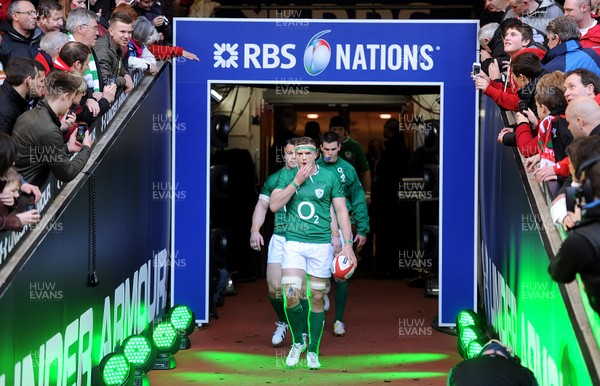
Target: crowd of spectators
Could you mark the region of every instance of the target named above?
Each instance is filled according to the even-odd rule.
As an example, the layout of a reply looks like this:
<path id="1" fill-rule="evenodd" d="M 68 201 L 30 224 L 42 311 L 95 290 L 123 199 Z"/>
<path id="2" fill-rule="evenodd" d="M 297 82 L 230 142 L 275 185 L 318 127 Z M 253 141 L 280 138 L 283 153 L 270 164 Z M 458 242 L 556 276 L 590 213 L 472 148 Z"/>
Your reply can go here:
<path id="1" fill-rule="evenodd" d="M 551 198 L 550 213 L 555 225 L 566 232 L 566 239 L 548 268 L 551 278 L 560 283 L 572 282 L 578 273 L 584 284 L 591 307 L 600 314 L 600 275 L 597 268 L 600 260 L 600 237 L 597 230 L 600 220 L 597 215 L 600 199 L 600 74 L 600 28 L 597 1 L 583 0 L 567 0 L 561 5 L 549 0 L 486 0 L 478 38 L 480 46 L 481 72 L 473 75 L 475 87 L 496 102 L 503 114 L 504 126 L 498 135 L 498 142 L 508 146 L 515 146 L 525 161 L 525 168 L 545 187 Z M 537 32 L 544 35 L 544 41 L 533 39 Z"/>
<path id="2" fill-rule="evenodd" d="M 77 127 L 90 127 L 108 111 L 121 93 L 129 94 L 134 88 L 132 72 L 137 71 L 149 76 L 158 74 L 158 62 L 181 56 L 190 60 L 199 60 L 196 55 L 172 44 L 172 14 L 166 13 L 167 7 L 158 0 L 135 0 L 131 1 L 115 0 L 11 0 L 2 4 L 0 15 L 0 134 L 0 151 L 5 150 L 10 153 L 0 153 L 0 158 L 9 157 L 11 162 L 0 171 L 0 188 L 4 188 L 0 194 L 0 230 L 20 230 L 25 225 L 39 221 L 40 215 L 36 208 L 25 210 L 24 203 L 34 204 L 41 198 L 40 189 L 48 182 L 50 175 L 65 183 L 71 181 L 84 169 L 90 156 L 93 140 L 88 129 L 84 135 L 77 136 Z"/>

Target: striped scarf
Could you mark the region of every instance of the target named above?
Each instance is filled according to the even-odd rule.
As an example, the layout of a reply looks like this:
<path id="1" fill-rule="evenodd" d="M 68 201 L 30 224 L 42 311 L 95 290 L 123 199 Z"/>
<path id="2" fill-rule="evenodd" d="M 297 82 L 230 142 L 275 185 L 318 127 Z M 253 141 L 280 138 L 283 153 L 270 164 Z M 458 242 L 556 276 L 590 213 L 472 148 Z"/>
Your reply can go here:
<path id="1" fill-rule="evenodd" d="M 99 79 L 98 72 L 93 53 L 90 53 L 90 60 L 88 68 L 84 74 L 84 78 L 87 82 L 88 88 L 93 88 L 93 92 L 101 92 Z M 72 34 L 69 31 L 68 34 L 70 41 L 76 41 Z"/>

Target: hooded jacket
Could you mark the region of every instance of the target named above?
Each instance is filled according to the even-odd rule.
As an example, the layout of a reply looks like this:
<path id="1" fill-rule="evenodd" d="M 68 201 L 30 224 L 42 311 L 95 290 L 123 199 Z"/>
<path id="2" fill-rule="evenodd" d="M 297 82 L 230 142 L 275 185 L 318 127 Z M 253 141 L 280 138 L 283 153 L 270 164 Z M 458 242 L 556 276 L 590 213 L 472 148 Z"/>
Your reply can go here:
<path id="1" fill-rule="evenodd" d="M 583 48 L 580 42 L 575 40 L 568 40 L 549 50 L 541 61 L 543 67 L 547 70 L 551 72 L 558 70 L 566 73 L 567 72 L 579 68 L 587 69 L 599 75 L 600 75 L 600 57 L 592 48 Z"/>
<path id="2" fill-rule="evenodd" d="M 8 60 L 12 57 L 17 56 L 28 57 L 33 59 L 37 56 L 39 49 L 39 45 L 43 32 L 37 27 L 28 38 L 17 32 L 9 21 L 5 21 L 0 26 L 0 32 L 2 35 L 2 42 L 0 45 L 0 62 L 6 67 Z"/>
<path id="3" fill-rule="evenodd" d="M 549 21 L 564 14 L 561 8 L 556 4 L 554 0 L 543 0 L 536 10 L 530 13 L 519 16 L 511 9 L 505 14 L 504 19 L 513 17 L 519 19 L 523 22 L 540 31 L 547 35 L 547 26 Z"/>

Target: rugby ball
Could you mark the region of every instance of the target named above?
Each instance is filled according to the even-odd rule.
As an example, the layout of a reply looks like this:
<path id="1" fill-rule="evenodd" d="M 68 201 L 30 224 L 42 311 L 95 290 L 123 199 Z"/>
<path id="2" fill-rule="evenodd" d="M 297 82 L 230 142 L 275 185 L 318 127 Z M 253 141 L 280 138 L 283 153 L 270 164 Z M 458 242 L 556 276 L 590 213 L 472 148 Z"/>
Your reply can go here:
<path id="1" fill-rule="evenodd" d="M 343 255 L 338 255 L 333 258 L 332 264 L 332 273 L 335 278 L 342 281 L 350 278 L 354 272 L 356 268 L 356 264 L 354 264 L 352 260 L 348 257 Z"/>

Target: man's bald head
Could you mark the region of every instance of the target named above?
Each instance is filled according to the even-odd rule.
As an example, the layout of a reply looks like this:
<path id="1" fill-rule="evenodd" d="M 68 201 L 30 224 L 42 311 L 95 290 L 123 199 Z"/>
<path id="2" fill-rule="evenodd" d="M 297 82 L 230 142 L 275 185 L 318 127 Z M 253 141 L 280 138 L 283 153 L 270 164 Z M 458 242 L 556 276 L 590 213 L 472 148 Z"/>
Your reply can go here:
<path id="1" fill-rule="evenodd" d="M 574 137 L 584 137 L 589 136 L 590 132 L 597 126 L 600 125 L 600 106 L 592 97 L 579 97 L 572 100 L 568 105 L 565 114 L 566 118 L 569 123 L 569 129 Z"/>

